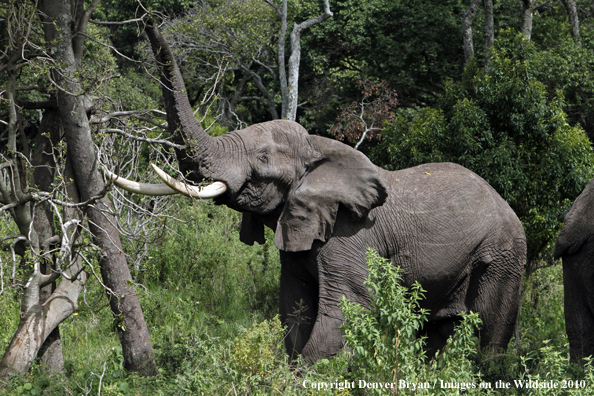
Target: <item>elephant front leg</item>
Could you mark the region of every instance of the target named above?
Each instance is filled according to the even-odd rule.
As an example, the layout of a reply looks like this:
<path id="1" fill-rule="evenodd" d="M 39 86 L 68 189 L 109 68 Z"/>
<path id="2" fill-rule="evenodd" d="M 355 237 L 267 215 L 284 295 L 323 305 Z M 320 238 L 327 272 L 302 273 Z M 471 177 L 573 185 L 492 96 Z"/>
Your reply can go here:
<path id="1" fill-rule="evenodd" d="M 321 359 L 334 357 L 340 350 L 344 346 L 345 340 L 340 328 L 344 322 L 341 312 L 336 301 L 326 301 L 322 298 L 318 306 L 318 314 L 309 339 L 301 353 L 303 360 L 307 363 L 312 364 Z"/>
<path id="2" fill-rule="evenodd" d="M 295 359 L 302 353 L 305 346 L 309 340 L 316 321 L 318 304 L 318 282 L 309 269 L 307 254 L 281 252 L 281 272 L 279 305 L 282 324 L 288 329 L 285 339 L 285 345 L 291 360 Z"/>
<path id="3" fill-rule="evenodd" d="M 352 272 L 349 278 L 336 276 L 331 277 L 332 281 L 320 275 L 320 288 L 319 292 L 317 317 L 308 341 L 303 349 L 302 354 L 303 359 L 308 363 L 313 363 L 321 359 L 334 357 L 342 348 L 346 342 L 341 328 L 345 320 L 340 307 L 340 300 L 343 296 L 349 301 L 369 307 L 370 300 L 367 291 L 363 285 L 363 276 Z"/>
<path id="4" fill-rule="evenodd" d="M 364 263 L 364 249 L 360 249 L 362 253 L 350 255 L 347 260 L 344 255 L 333 257 L 323 256 L 317 251 L 294 253 L 281 252 L 281 282 L 280 301 L 281 321 L 289 328 L 285 342 L 290 358 L 295 359 L 299 353 L 305 362 L 311 364 L 321 359 L 334 357 L 346 343 L 340 328 L 344 321 L 339 305 L 340 297 L 345 296 L 348 300 L 369 306 L 370 299 L 364 282 L 367 272 Z"/>

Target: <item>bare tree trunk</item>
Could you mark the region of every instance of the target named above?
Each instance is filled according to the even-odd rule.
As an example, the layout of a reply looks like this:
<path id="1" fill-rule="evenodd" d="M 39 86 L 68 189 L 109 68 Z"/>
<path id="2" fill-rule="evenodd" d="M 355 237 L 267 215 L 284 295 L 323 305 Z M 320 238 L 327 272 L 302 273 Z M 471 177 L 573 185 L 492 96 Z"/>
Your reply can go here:
<path id="1" fill-rule="evenodd" d="M 0 363 L 0 377 L 15 374 L 24 375 L 29 369 L 33 361 L 47 337 L 62 321 L 76 311 L 78 296 L 87 278 L 85 271 L 77 273 L 81 268 L 73 268 L 69 273 L 74 277 L 72 281 L 66 279 L 61 282 L 50 298 L 43 305 L 35 304 L 28 308 L 24 316 L 21 320 L 18 328 Z M 35 274 L 28 283 L 28 287 L 39 288 L 39 278 Z"/>
<path id="2" fill-rule="evenodd" d="M 287 28 L 287 17 L 288 13 L 287 6 L 287 0 L 283 0 L 281 14 L 281 26 L 278 38 L 278 60 L 279 80 L 281 88 L 281 100 L 282 104 L 281 115 L 282 120 L 287 118 L 287 112 L 289 105 L 288 87 L 285 64 L 285 44 Z"/>
<path id="3" fill-rule="evenodd" d="M 97 6 L 98 0 L 94 0 L 87 10 L 77 15 L 84 15 L 74 24 L 79 30 L 73 35 L 70 29 L 72 22 L 71 7 L 68 2 L 45 0 L 40 2 L 40 9 L 48 18 L 44 26 L 47 42 L 53 46 L 51 53 L 66 66 L 60 70 L 53 70 L 52 75 L 56 83 L 65 91 L 58 91 L 57 100 L 68 148 L 68 158 L 72 161 L 75 181 L 82 201 L 86 201 L 98 196 L 103 195 L 87 212 L 89 227 L 95 243 L 102 250 L 99 263 L 104 284 L 107 288 L 112 313 L 118 322 L 117 330 L 122 345 L 125 367 L 129 370 L 138 372 L 142 375 L 155 375 L 157 371 L 147 326 L 136 294 L 132 283 L 132 279 L 121 244 L 111 209 L 111 202 L 103 194 L 105 185 L 98 168 L 96 153 L 82 95 L 82 87 L 74 75 L 82 56 L 82 43 L 78 39 L 84 36 L 87 21 L 93 9 Z"/>
<path id="4" fill-rule="evenodd" d="M 494 43 L 494 27 L 493 4 L 493 0 L 484 0 L 485 24 L 485 70 L 488 71 L 490 66 L 490 62 L 491 52 L 490 50 Z"/>
<path id="5" fill-rule="evenodd" d="M 464 64 L 466 65 L 470 58 L 474 57 L 473 36 L 472 28 L 472 24 L 478 8 L 479 0 L 473 0 L 469 7 L 465 11 L 463 15 L 462 24 L 463 41 L 464 55 Z"/>
<path id="6" fill-rule="evenodd" d="M 0 377 L 6 377 L 13 374 L 24 375 L 30 368 L 36 356 L 40 356 L 42 363 L 50 370 L 56 372 L 62 371 L 63 361 L 58 325 L 78 309 L 78 297 L 87 279 L 87 275 L 82 269 L 80 258 L 70 260 L 71 264 L 63 273 L 63 279 L 53 291 L 54 278 L 50 267 L 46 274 L 42 271 L 40 259 L 43 255 L 36 254 L 33 273 L 26 285 L 21 306 L 21 319 L 17 330 L 0 363 Z M 41 191 L 48 191 L 54 176 L 55 164 L 51 155 L 42 155 L 44 151 L 52 153 L 52 143 L 50 139 L 43 137 L 40 132 L 35 154 L 37 165 L 33 173 Z M 44 203 L 35 207 L 36 220 L 33 232 L 38 232 L 37 237 L 41 242 L 39 246 L 31 246 L 36 251 L 40 253 L 53 237 L 53 213 Z M 47 121 L 41 125 L 47 127 Z M 47 262 L 51 262 L 50 258 L 46 258 Z M 49 114 L 48 119 L 53 118 Z"/>
<path id="7" fill-rule="evenodd" d="M 286 118 L 289 120 L 295 121 L 298 104 L 298 89 L 299 71 L 301 51 L 300 38 L 303 31 L 314 25 L 322 22 L 332 17 L 333 13 L 330 11 L 329 0 L 324 0 L 324 13 L 316 18 L 312 18 L 299 24 L 295 24 L 290 37 L 291 47 L 291 54 L 288 63 L 288 84 L 286 88 L 288 99 L 288 105 L 286 113 Z"/>
<path id="8" fill-rule="evenodd" d="M 575 0 L 561 0 L 567 10 L 571 27 L 571 33 L 573 38 L 578 41 L 581 42 L 580 30 L 579 21 L 577 10 L 577 5 Z"/>
<path id="9" fill-rule="evenodd" d="M 54 177 L 56 165 L 53 153 L 54 145 L 60 141 L 60 121 L 57 109 L 47 109 L 44 113 L 39 129 L 35 147 L 32 157 L 33 175 L 33 181 L 40 191 L 50 192 Z M 49 276 L 54 268 L 52 257 L 47 257 L 51 238 L 55 235 L 54 218 L 53 209 L 49 202 L 41 202 L 35 206 L 34 221 L 33 226 L 40 240 L 39 253 L 41 260 L 41 273 Z M 64 366 L 59 328 L 57 326 L 47 337 L 38 354 L 41 365 L 49 372 L 62 372 Z M 55 281 L 40 289 L 40 304 L 45 303 L 51 296 L 55 289 Z"/>
<path id="10" fill-rule="evenodd" d="M 524 36 L 528 42 L 531 38 L 531 35 L 533 20 L 534 4 L 534 0 L 522 0 L 523 5 L 522 20 L 522 26 L 521 31 Z"/>
<path id="11" fill-rule="evenodd" d="M 42 248 L 53 236 L 53 215 L 43 203 L 31 208 L 32 200 L 23 193 L 27 188 L 27 181 L 20 172 L 18 162 L 11 162 L 15 165 L 8 174 L 11 179 L 10 188 L 0 182 L 0 191 L 3 201 L 10 200 L 14 206 L 13 217 L 23 235 L 19 237 L 28 242 L 33 264 L 33 270 L 27 283 L 24 288 L 21 304 L 21 318 L 17 329 L 0 362 L 0 379 L 14 374 L 23 375 L 29 370 L 36 356 L 41 355 L 42 363 L 57 364 L 59 370 L 62 363 L 60 343 L 56 331 L 58 325 L 76 310 L 78 297 L 86 281 L 87 277 L 79 261 L 74 260 L 74 264 L 64 268 L 62 275 L 63 279 L 53 291 L 51 286 L 60 271 L 44 273 L 42 269 Z M 52 145 L 41 134 L 32 164 L 39 166 L 33 171 L 33 176 L 38 178 L 32 182 L 43 190 L 48 190 L 53 180 L 54 159 L 42 154 L 45 150 L 52 151 Z M 9 113 L 9 127 L 8 152 L 16 154 L 17 135 L 13 77 L 10 66 L 9 77 L 6 91 Z M 22 156 L 32 158 L 25 137 L 21 141 L 23 148 Z M 36 222 L 32 222 L 32 213 L 39 216 Z M 48 127 L 50 115 L 41 126 Z"/>
<path id="12" fill-rule="evenodd" d="M 295 121 L 298 104 L 298 91 L 299 69 L 301 52 L 300 39 L 302 32 L 312 26 L 322 22 L 332 17 L 333 13 L 330 11 L 329 0 L 324 0 L 324 13 L 318 17 L 312 18 L 299 24 L 295 24 L 290 36 L 291 52 L 288 63 L 288 80 L 285 65 L 285 42 L 287 27 L 288 12 L 287 5 L 287 0 L 283 0 L 282 9 L 280 9 L 273 3 L 269 0 L 263 0 L 268 4 L 272 6 L 281 17 L 281 27 L 278 38 L 278 57 L 279 79 L 281 87 L 281 93 L 282 107 L 281 118 Z"/>

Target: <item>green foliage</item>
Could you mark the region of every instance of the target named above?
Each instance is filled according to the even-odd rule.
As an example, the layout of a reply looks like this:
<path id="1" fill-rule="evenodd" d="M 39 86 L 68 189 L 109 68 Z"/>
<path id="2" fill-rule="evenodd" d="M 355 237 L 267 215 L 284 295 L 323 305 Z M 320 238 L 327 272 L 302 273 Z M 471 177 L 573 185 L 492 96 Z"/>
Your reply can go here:
<path id="1" fill-rule="evenodd" d="M 535 43 L 518 43 L 514 36 L 508 32 L 504 32 L 498 41 L 499 48 L 512 56 L 514 52 L 520 52 L 514 49 L 521 45 L 529 48 L 525 52 L 524 59 L 536 79 L 544 84 L 551 97 L 558 90 L 562 92 L 565 100 L 563 109 L 567 113 L 570 124 L 580 124 L 586 131 L 590 138 L 594 137 L 594 126 L 591 121 L 594 117 L 594 46 L 587 44 L 583 45 L 567 35 L 541 44 Z"/>
<path id="2" fill-rule="evenodd" d="M 259 323 L 254 323 L 251 327 L 235 338 L 233 345 L 233 351 L 230 357 L 233 365 L 240 375 L 249 377 L 262 376 L 265 372 L 274 362 L 275 356 L 282 342 L 284 335 L 284 330 L 277 315 L 276 317 L 269 321 L 265 320 Z"/>
<path id="3" fill-rule="evenodd" d="M 369 274 L 365 284 L 374 296 L 370 310 L 343 298 L 340 305 L 345 317 L 344 332 L 347 342 L 347 346 L 353 353 L 351 363 L 356 369 L 356 379 L 364 379 L 368 382 L 392 383 L 399 386 L 402 382 L 418 384 L 422 387 L 430 388 L 432 394 L 451 394 L 452 390 L 439 381 L 473 384 L 480 384 L 481 377 L 470 358 L 475 355 L 478 343 L 474 334 L 480 320 L 477 313 L 465 314 L 455 333 L 448 341 L 444 349 L 435 358 L 427 360 L 424 350 L 424 338 L 418 338 L 417 334 L 427 319 L 428 311 L 420 308 L 423 291 L 417 282 L 409 288 L 402 286 L 402 270 L 370 249 L 368 253 L 368 264 Z M 369 394 L 384 394 L 385 390 L 371 388 Z M 405 388 L 404 393 L 416 393 L 411 388 Z M 474 393 L 471 386 L 467 392 Z"/>
<path id="4" fill-rule="evenodd" d="M 303 37 L 302 67 L 300 74 L 300 96 L 307 98 L 298 120 L 311 132 L 324 135 L 335 120 L 341 109 L 358 100 L 360 93 L 357 81 L 366 80 L 377 82 L 386 80 L 390 88 L 398 92 L 399 107 L 404 107 L 432 105 L 436 102 L 446 80 L 459 78 L 461 71 L 460 62 L 462 39 L 460 24 L 460 16 L 464 8 L 460 1 L 452 0 L 433 2 L 422 0 L 396 1 L 374 0 L 363 1 L 349 0 L 336 0 L 329 3 L 334 16 L 321 24 L 315 25 Z M 316 5 L 301 10 L 299 20 L 319 14 L 319 2 L 305 1 Z"/>
<path id="5" fill-rule="evenodd" d="M 240 214 L 225 207 L 199 203 L 193 205 L 189 199 L 179 200 L 177 217 L 185 222 L 171 221 L 168 225 L 173 232 L 170 237 L 163 240 L 161 245 L 155 245 L 146 273 L 146 281 L 149 285 L 160 284 L 173 289 L 184 290 L 190 286 L 197 289 L 193 294 L 193 298 L 225 316 L 239 314 L 248 309 L 259 309 L 268 317 L 272 317 L 277 311 L 278 274 L 280 270 L 278 252 L 272 243 L 271 230 L 268 230 L 267 244 L 263 245 L 248 246 L 239 241 Z"/>
<path id="6" fill-rule="evenodd" d="M 400 367 L 413 363 L 412 370 L 418 370 L 424 358 L 423 339 L 414 336 L 421 329 L 428 313 L 427 309 L 421 309 L 419 304 L 423 297 L 423 291 L 419 283 L 414 283 L 409 290 L 399 284 L 402 279 L 402 269 L 393 265 L 389 261 L 378 256 L 376 252 L 368 251 L 368 264 L 369 274 L 365 284 L 374 297 L 370 311 L 358 304 L 351 303 L 343 296 L 340 306 L 345 317 L 344 333 L 348 344 L 354 353 L 354 364 L 359 366 L 358 370 L 366 377 L 385 381 L 391 379 L 393 366 Z"/>
<path id="7" fill-rule="evenodd" d="M 112 44 L 117 48 L 119 52 L 131 58 L 136 58 L 138 54 L 137 44 L 142 41 L 142 24 L 128 23 L 110 27 L 109 37 Z M 124 21 L 138 18 L 143 14 L 138 3 L 125 0 L 105 0 L 100 2 L 97 9 L 93 14 L 93 19 L 104 21 Z M 196 5 L 194 0 L 146 0 L 142 2 L 142 6 L 151 12 L 161 12 L 173 17 L 183 14 Z M 127 63 L 125 59 L 120 57 L 117 61 L 123 66 L 134 69 L 139 66 L 131 62 Z"/>
<path id="8" fill-rule="evenodd" d="M 22 294 L 19 289 L 6 287 L 0 296 L 0 318 L 3 318 L 0 321 L 0 351 L 6 350 L 19 323 L 20 301 Z M 8 279 L 9 273 L 4 267 L 5 272 L 4 279 Z"/>
<path id="9" fill-rule="evenodd" d="M 458 49 L 462 41 L 461 36 L 459 14 L 462 8 L 459 1 L 442 1 L 437 3 L 419 0 L 409 1 L 391 1 L 375 0 L 367 1 L 341 0 L 330 3 L 335 16 L 324 23 L 314 26 L 310 36 L 304 38 L 310 50 L 308 56 L 315 57 L 315 62 L 327 62 L 339 75 L 347 71 L 358 71 L 356 79 L 387 80 L 391 87 L 399 92 L 401 103 L 409 104 L 416 100 L 432 102 L 437 98 L 432 92 L 439 92 L 439 86 L 447 78 L 453 78 L 459 74 Z"/>
<path id="10" fill-rule="evenodd" d="M 544 357 L 539 352 L 544 346 L 553 347 L 558 351 L 565 350 L 567 343 L 564 320 L 562 275 L 562 266 L 557 265 L 540 269 L 523 281 L 523 298 L 520 313 L 520 320 L 522 324 L 520 328 L 520 347 L 530 363 L 530 367 L 526 362 L 527 367 L 532 369 L 542 364 L 540 360 Z M 540 313 L 534 316 L 535 311 Z"/>
<path id="11" fill-rule="evenodd" d="M 520 356 L 521 365 L 523 369 L 517 379 L 513 381 L 520 394 L 533 395 L 594 395 L 594 387 L 592 387 L 592 379 L 594 379 L 594 370 L 592 366 L 592 361 L 588 361 L 582 370 L 580 374 L 576 376 L 576 372 L 580 371 L 577 367 L 569 365 L 569 356 L 546 341 L 537 353 L 543 357 L 537 370 L 531 371 L 527 368 L 534 364 L 529 357 Z M 568 348 L 567 344 L 564 348 Z"/>
<path id="12" fill-rule="evenodd" d="M 278 19 L 272 7 L 261 1 L 249 0 L 235 0 L 229 1 L 215 0 L 208 2 L 206 6 L 198 10 L 188 18 L 181 20 L 176 24 L 175 29 L 197 40 L 196 44 L 203 45 L 203 50 L 214 54 L 219 50 L 224 50 L 222 59 L 232 62 L 230 67 L 237 67 L 242 63 L 250 60 L 267 45 L 270 39 L 278 30 Z"/>
<path id="13" fill-rule="evenodd" d="M 519 36 L 515 36 L 515 45 L 511 50 L 498 46 L 494 49 L 489 72 L 485 73 L 473 62 L 466 70 L 464 78 L 460 83 L 449 82 L 437 108 L 426 108 L 412 116 L 405 113 L 385 127 L 382 141 L 372 154 L 374 161 L 391 169 L 404 168 L 422 163 L 449 161 L 458 163 L 474 171 L 485 179 L 504 197 L 520 218 L 527 234 L 529 258 L 533 258 L 552 243 L 560 227 L 559 215 L 578 194 L 594 175 L 594 157 L 589 140 L 581 127 L 570 125 L 563 110 L 564 103 L 563 96 L 559 91 L 551 98 L 545 85 L 537 79 L 533 59 L 536 53 L 535 48 Z"/>

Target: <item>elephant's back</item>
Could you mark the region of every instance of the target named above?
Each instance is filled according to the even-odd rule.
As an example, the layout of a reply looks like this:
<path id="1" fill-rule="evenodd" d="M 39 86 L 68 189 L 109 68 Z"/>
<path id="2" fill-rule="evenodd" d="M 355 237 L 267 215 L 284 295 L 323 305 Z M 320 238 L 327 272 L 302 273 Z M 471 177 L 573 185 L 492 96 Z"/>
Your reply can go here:
<path id="1" fill-rule="evenodd" d="M 482 178 L 468 169 L 454 163 L 431 163 L 393 172 L 383 171 L 382 175 L 387 186 L 388 196 L 387 203 L 371 212 L 378 223 L 377 229 L 385 235 L 393 234 L 393 238 L 384 241 L 382 248 L 383 254 L 405 268 L 406 283 L 418 281 L 429 286 L 433 281 L 437 285 L 443 285 L 443 278 L 448 279 L 453 290 L 465 282 L 465 278 L 480 261 L 486 263 L 501 255 L 509 254 L 517 259 L 505 269 L 517 274 L 522 273 L 526 255 L 526 242 L 522 224 L 504 199 Z"/>
<path id="2" fill-rule="evenodd" d="M 439 219 L 439 212 L 443 212 L 448 219 L 452 213 L 457 213 L 460 221 L 464 218 L 467 222 L 488 225 L 504 226 L 510 230 L 523 233 L 521 223 L 512 209 L 493 187 L 477 174 L 460 165 L 452 163 L 429 163 L 406 169 L 392 172 L 384 171 L 382 175 L 384 180 L 388 186 L 390 204 L 403 210 L 423 216 L 423 214 L 434 215 Z M 482 219 L 472 218 L 480 214 L 486 218 Z"/>

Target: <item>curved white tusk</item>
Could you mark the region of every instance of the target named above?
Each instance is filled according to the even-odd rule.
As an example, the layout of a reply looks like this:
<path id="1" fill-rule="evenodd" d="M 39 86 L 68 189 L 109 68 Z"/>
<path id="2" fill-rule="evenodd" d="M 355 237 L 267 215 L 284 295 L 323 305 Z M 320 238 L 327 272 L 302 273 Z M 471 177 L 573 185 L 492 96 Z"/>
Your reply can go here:
<path id="1" fill-rule="evenodd" d="M 108 180 L 111 180 L 116 186 L 133 193 L 152 196 L 158 196 L 179 194 L 179 192 L 173 189 L 166 184 L 163 183 L 159 184 L 139 183 L 126 179 L 115 174 L 104 168 L 102 169 Z"/>
<path id="2" fill-rule="evenodd" d="M 205 199 L 214 198 L 224 193 L 227 189 L 226 185 L 221 182 L 214 182 L 207 186 L 201 187 L 188 185 L 171 177 L 157 166 L 151 163 L 151 165 L 160 178 L 170 187 L 180 193 L 191 197 Z"/>

